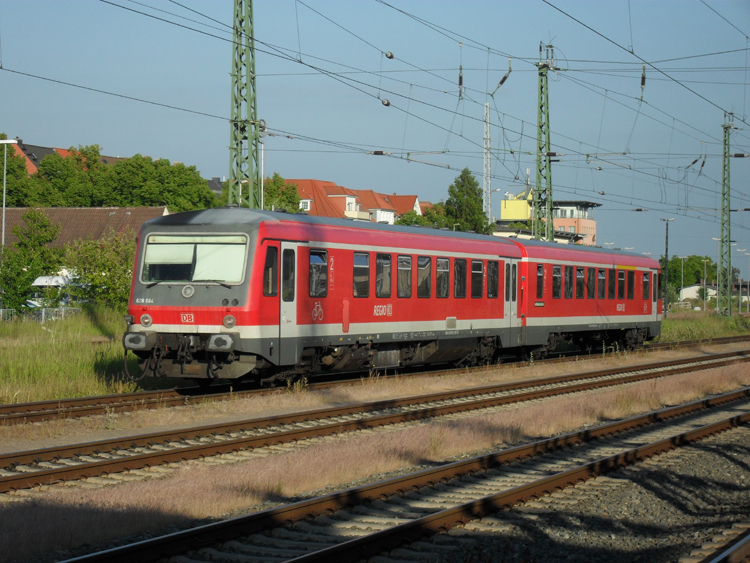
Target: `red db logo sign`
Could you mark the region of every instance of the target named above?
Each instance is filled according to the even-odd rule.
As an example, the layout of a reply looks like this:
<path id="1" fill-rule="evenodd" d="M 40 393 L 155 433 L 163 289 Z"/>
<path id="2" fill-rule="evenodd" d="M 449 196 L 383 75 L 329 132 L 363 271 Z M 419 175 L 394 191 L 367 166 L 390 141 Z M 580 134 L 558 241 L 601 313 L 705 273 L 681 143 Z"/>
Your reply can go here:
<path id="1" fill-rule="evenodd" d="M 181 313 L 181 322 L 184 323 L 193 323 L 194 321 L 194 315 L 191 313 Z"/>

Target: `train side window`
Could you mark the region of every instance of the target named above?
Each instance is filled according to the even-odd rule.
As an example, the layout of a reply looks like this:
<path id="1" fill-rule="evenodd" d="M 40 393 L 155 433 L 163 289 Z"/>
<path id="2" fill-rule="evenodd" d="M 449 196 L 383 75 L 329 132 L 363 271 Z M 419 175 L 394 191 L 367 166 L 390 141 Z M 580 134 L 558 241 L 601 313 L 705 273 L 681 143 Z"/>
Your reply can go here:
<path id="1" fill-rule="evenodd" d="M 263 292 L 264 296 L 276 296 L 278 293 L 278 248 L 274 246 L 268 246 L 267 250 L 264 268 L 263 285 Z"/>
<path id="2" fill-rule="evenodd" d="M 587 270 L 587 299 L 595 299 L 596 274 L 596 269 L 589 267 Z"/>
<path id="3" fill-rule="evenodd" d="M 399 255 L 397 265 L 397 291 L 398 297 L 410 298 L 412 293 L 412 256 L 407 256 Z"/>
<path id="4" fill-rule="evenodd" d="M 573 297 L 574 273 L 573 266 L 565 266 L 565 276 L 564 293 L 566 299 L 570 299 Z"/>
<path id="5" fill-rule="evenodd" d="M 482 298 L 483 294 L 483 282 L 484 268 L 482 260 L 472 260 L 471 283 L 471 294 L 472 298 Z"/>
<path id="6" fill-rule="evenodd" d="M 543 285 L 544 279 L 544 268 L 543 264 L 537 264 L 537 275 L 536 298 L 539 299 L 543 299 L 544 283 Z"/>
<path id="7" fill-rule="evenodd" d="M 585 284 L 584 267 L 576 267 L 576 299 L 583 299 L 585 292 Z"/>
<path id="8" fill-rule="evenodd" d="M 617 288 L 618 300 L 623 300 L 625 297 L 625 270 L 617 270 Z"/>
<path id="9" fill-rule="evenodd" d="M 511 270 L 511 285 L 512 283 L 511 292 L 511 298 L 512 302 L 516 302 L 517 288 L 517 265 L 513 263 Z"/>
<path id="10" fill-rule="evenodd" d="M 497 261 L 488 261 L 487 266 L 487 297 L 492 299 L 498 297 L 499 293 L 499 265 Z"/>
<path id="11" fill-rule="evenodd" d="M 418 261 L 417 283 L 418 289 L 418 298 L 427 298 L 431 297 L 431 257 L 419 256 Z"/>
<path id="12" fill-rule="evenodd" d="M 630 300 L 634 299 L 635 283 L 635 273 L 632 269 L 627 272 L 627 298 Z"/>
<path id="13" fill-rule="evenodd" d="M 553 297 L 555 299 L 560 299 L 562 291 L 562 267 L 558 265 L 554 265 L 553 268 L 552 289 Z"/>
<path id="14" fill-rule="evenodd" d="M 392 259 L 390 254 L 377 254 L 376 259 L 376 297 L 382 297 L 389 298 L 391 295 L 391 263 Z"/>
<path id="15" fill-rule="evenodd" d="M 608 299 L 615 299 L 616 291 L 616 270 L 611 268 L 608 272 Z"/>
<path id="16" fill-rule="evenodd" d="M 282 256 L 282 297 L 283 301 L 288 302 L 294 301 L 295 293 L 295 252 L 291 249 L 284 249 Z"/>
<path id="17" fill-rule="evenodd" d="M 369 263 L 369 253 L 359 253 L 355 252 L 353 260 L 353 296 L 361 298 L 369 296 L 369 280 L 370 276 Z"/>
<path id="18" fill-rule="evenodd" d="M 466 273 L 467 265 L 465 259 L 454 259 L 454 298 L 466 298 Z"/>
<path id="19" fill-rule="evenodd" d="M 650 296 L 650 272 L 643 272 L 643 300 L 645 301 L 649 300 Z"/>
<path id="20" fill-rule="evenodd" d="M 598 299 L 606 299 L 606 271 L 603 269 L 598 269 Z"/>
<path id="21" fill-rule="evenodd" d="M 506 302 L 510 301 L 510 264 L 506 262 L 505 267 L 505 300 Z"/>
<path id="22" fill-rule="evenodd" d="M 328 265 L 327 260 L 327 251 L 321 250 L 310 250 L 310 257 L 309 282 L 309 297 L 327 297 L 327 287 L 328 289 L 327 278 Z"/>
<path id="23" fill-rule="evenodd" d="M 448 258 L 437 258 L 436 265 L 437 270 L 436 275 L 436 297 L 441 298 L 445 298 L 449 297 L 449 274 L 450 262 Z"/>

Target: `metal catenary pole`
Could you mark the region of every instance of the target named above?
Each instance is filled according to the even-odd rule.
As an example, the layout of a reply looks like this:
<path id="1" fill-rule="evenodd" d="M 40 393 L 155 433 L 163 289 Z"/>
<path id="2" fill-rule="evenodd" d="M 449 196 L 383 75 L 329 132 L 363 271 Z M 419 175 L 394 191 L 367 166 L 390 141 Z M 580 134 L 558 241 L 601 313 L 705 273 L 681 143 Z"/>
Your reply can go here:
<path id="1" fill-rule="evenodd" d="M 252 208 L 261 208 L 261 189 L 259 155 L 259 141 L 264 125 L 257 117 L 257 110 L 253 16 L 252 0 L 234 0 L 233 38 L 234 44 L 231 78 L 232 82 L 230 132 L 230 170 L 228 184 L 228 204 L 245 205 Z M 246 188 L 248 194 L 246 200 L 242 195 Z"/>

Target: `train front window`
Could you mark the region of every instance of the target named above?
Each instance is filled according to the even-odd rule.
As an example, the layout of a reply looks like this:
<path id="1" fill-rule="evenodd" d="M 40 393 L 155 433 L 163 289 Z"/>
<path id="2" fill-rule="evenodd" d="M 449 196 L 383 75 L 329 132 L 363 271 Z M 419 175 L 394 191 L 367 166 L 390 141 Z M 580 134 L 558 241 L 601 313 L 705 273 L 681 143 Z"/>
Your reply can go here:
<path id="1" fill-rule="evenodd" d="M 243 281 L 248 250 L 248 240 L 246 235 L 148 235 L 140 281 L 147 284 L 171 281 L 186 283 L 212 282 L 230 284 L 238 284 Z"/>

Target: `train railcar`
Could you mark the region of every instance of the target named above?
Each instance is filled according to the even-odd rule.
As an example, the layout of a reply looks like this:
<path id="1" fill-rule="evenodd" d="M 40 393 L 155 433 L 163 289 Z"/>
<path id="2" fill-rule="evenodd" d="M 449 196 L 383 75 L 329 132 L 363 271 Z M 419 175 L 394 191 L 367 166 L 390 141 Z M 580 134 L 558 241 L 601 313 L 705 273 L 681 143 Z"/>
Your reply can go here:
<path id="1" fill-rule="evenodd" d="M 659 334 L 661 314 L 658 286 L 659 262 L 644 257 L 601 250 L 412 227 L 402 227 L 235 208 L 224 208 L 170 215 L 144 223 L 139 238 L 123 347 L 139 356 L 145 375 L 192 378 L 200 380 L 254 378 L 269 384 L 323 373 L 369 369 L 385 369 L 435 363 L 462 365 L 486 364 L 523 351 L 543 356 L 568 339 L 589 350 L 605 345 L 637 346 Z"/>

